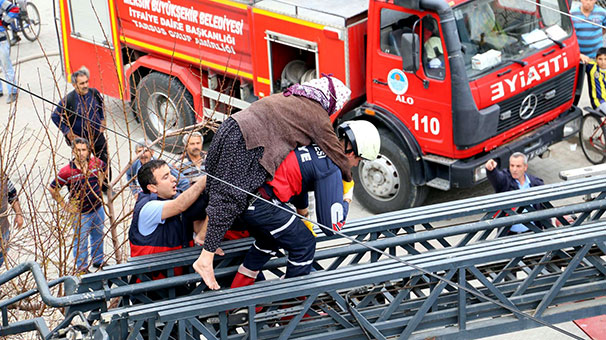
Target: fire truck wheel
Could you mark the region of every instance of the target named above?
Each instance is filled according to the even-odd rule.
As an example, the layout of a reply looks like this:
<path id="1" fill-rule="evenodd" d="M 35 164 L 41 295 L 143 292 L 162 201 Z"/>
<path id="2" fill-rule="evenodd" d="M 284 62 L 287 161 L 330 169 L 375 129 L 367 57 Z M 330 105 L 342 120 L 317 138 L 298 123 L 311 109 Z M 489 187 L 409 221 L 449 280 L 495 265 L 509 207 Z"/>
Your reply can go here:
<path id="1" fill-rule="evenodd" d="M 177 79 L 161 73 L 154 72 L 147 75 L 140 81 L 137 87 L 135 102 L 135 107 L 138 112 L 138 116 L 145 129 L 146 134 L 150 140 L 154 140 L 159 137 L 195 123 L 195 114 L 193 108 L 193 98 L 182 83 Z M 177 153 L 183 152 L 184 148 L 181 136 L 165 137 L 163 146 L 166 151 Z"/>
<path id="2" fill-rule="evenodd" d="M 381 142 L 380 154 L 375 161 L 362 161 L 358 167 L 352 169 L 355 184 L 354 189 L 355 199 L 359 201 L 363 206 L 373 213 L 381 213 L 413 207 L 422 204 L 427 194 L 427 186 L 414 186 L 410 179 L 410 164 L 404 152 L 391 133 L 380 128 Z"/>

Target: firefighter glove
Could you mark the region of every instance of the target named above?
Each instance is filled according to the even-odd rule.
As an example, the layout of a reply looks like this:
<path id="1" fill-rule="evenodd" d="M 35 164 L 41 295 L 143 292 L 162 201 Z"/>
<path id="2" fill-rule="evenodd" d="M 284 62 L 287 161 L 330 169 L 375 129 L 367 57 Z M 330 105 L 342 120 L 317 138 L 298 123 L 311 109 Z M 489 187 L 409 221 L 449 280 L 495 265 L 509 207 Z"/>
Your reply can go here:
<path id="1" fill-rule="evenodd" d="M 343 181 L 343 199 L 347 199 L 352 200 L 353 198 L 353 194 L 354 182 L 353 180 L 348 182 L 347 181 Z"/>
<path id="2" fill-rule="evenodd" d="M 314 237 L 317 237 L 317 235 L 314 231 L 313 229 L 313 225 L 310 221 L 304 220 L 303 221 L 303 222 L 305 225 L 311 232 Z"/>

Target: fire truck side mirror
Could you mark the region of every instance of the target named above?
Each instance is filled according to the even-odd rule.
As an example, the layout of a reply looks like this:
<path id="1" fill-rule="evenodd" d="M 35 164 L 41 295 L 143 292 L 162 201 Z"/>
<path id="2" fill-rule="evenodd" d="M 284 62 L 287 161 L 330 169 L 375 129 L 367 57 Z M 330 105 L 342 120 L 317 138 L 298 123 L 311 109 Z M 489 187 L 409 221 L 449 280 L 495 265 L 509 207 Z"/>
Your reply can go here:
<path id="1" fill-rule="evenodd" d="M 403 66 L 403 71 L 411 73 L 415 73 L 418 69 L 419 61 L 419 36 L 414 33 L 404 33 L 402 34 L 400 50 L 402 58 Z"/>

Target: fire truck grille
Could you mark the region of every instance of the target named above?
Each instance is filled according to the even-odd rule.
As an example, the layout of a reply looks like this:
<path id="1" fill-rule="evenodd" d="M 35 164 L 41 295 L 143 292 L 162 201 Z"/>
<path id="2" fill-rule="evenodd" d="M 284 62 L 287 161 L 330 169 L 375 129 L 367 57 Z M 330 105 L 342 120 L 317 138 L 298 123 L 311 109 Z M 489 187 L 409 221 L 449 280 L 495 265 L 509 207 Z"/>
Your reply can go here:
<path id="1" fill-rule="evenodd" d="M 497 130 L 500 133 L 510 129 L 532 118 L 534 118 L 558 107 L 571 100 L 572 100 L 576 69 L 573 68 L 548 81 L 504 101 L 499 104 L 501 114 Z M 537 95 L 537 104 L 534 113 L 525 119 L 520 118 L 520 108 L 525 98 L 531 94 Z"/>

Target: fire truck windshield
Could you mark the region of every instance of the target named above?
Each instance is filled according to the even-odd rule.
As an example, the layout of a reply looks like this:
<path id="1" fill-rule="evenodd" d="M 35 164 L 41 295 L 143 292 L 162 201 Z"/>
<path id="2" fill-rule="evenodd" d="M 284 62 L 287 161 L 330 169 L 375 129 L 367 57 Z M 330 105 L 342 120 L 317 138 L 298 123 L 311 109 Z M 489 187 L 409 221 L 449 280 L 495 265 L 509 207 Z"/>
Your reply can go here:
<path id="1" fill-rule="evenodd" d="M 473 79 L 486 72 L 506 63 L 513 62 L 519 62 L 524 58 L 550 45 L 563 46 L 558 42 L 572 35 L 572 24 L 569 17 L 558 12 L 568 13 L 565 0 L 489 0 L 478 0 L 465 3 L 454 9 L 455 18 L 460 40 L 463 46 L 466 69 L 469 78 Z"/>

